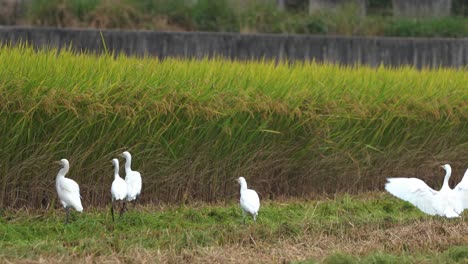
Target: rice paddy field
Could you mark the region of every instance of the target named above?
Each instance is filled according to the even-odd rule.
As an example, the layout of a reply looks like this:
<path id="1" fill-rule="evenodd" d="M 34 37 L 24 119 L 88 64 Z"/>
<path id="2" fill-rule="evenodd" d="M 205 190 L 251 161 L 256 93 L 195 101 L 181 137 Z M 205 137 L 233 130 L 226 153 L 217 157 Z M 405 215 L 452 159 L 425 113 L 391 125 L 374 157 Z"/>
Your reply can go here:
<path id="1" fill-rule="evenodd" d="M 116 54 L 98 55 L 53 50 L 36 50 L 25 45 L 13 47 L 5 45 L 0 49 L 0 261 L 5 262 L 197 262 L 254 262 L 396 263 L 435 263 L 468 261 L 467 230 L 464 218 L 452 220 L 426 216 L 410 205 L 382 192 L 386 177 L 419 177 L 435 189 L 441 188 L 443 172 L 438 165 L 449 163 L 454 169 L 451 185 L 457 184 L 467 167 L 468 145 L 468 76 L 466 69 L 433 69 L 348 67 L 310 62 L 297 63 L 262 61 L 228 61 L 220 59 L 197 60 L 136 58 Z M 139 204 L 114 223 L 109 219 L 110 185 L 113 179 L 112 159 L 126 149 L 133 154 L 133 167 L 143 174 L 143 190 Z M 59 168 L 53 162 L 65 157 L 71 162 L 68 176 L 80 184 L 84 213 L 75 215 L 72 224 L 63 225 L 64 213 L 57 201 L 55 178 Z M 244 175 L 250 187 L 258 191 L 262 202 L 258 222 L 244 225 L 238 204 L 239 187 L 233 179 Z"/>

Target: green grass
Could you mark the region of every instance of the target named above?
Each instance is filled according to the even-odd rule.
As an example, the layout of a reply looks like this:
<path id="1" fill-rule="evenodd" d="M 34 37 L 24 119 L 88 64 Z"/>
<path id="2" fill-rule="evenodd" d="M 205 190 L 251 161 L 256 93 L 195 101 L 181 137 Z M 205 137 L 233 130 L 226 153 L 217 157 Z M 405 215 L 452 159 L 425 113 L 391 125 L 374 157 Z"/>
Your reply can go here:
<path id="1" fill-rule="evenodd" d="M 73 214 L 75 221 L 64 226 L 64 211 L 60 209 L 44 211 L 5 210 L 1 212 L 0 239 L 0 258 L 17 259 L 36 259 L 42 256 L 60 255 L 73 256 L 111 255 L 115 253 L 125 254 L 136 248 L 152 251 L 169 250 L 177 254 L 189 250 L 194 250 L 205 247 L 228 247 L 236 245 L 242 245 L 247 241 L 253 240 L 257 244 L 273 245 L 282 240 L 299 240 L 309 237 L 327 236 L 336 237 L 346 236 L 356 230 L 388 229 L 396 226 L 431 220 L 412 206 L 386 195 L 380 194 L 368 198 L 362 197 L 343 196 L 336 199 L 305 202 L 263 202 L 257 223 L 253 223 L 250 217 L 244 226 L 238 204 L 211 205 L 203 204 L 187 206 L 155 207 L 141 207 L 131 208 L 127 214 L 113 222 L 107 209 L 90 209 L 81 214 Z"/>
<path id="2" fill-rule="evenodd" d="M 454 246 L 443 252 L 420 254 L 422 253 L 410 254 L 412 253 L 394 254 L 389 254 L 380 252 L 376 252 L 368 255 L 359 257 L 348 254 L 336 253 L 331 254 L 324 259 L 321 263 L 328 264 L 352 264 L 356 263 L 377 264 L 390 264 L 399 263 L 403 264 L 418 263 L 465 263 L 468 259 L 468 246 Z M 311 260 L 307 261 L 297 262 L 299 264 L 306 264 L 319 263 L 315 260 Z"/>
<path id="3" fill-rule="evenodd" d="M 389 254 L 380 252 L 376 252 L 368 255 L 359 257 L 348 254 L 340 253 L 335 253 L 331 254 L 324 259 L 323 259 L 321 263 L 328 264 L 352 264 L 356 263 L 377 264 L 387 264 L 399 263 L 403 264 L 418 263 L 465 263 L 468 259 L 468 246 L 454 246 L 443 252 L 422 254 L 420 253 L 413 254 L 409 253 L 397 254 Z M 319 263 L 315 260 L 311 260 L 307 261 L 297 262 L 299 264 L 306 264 Z"/>
<path id="4" fill-rule="evenodd" d="M 383 30 L 385 35 L 389 36 L 412 37 L 463 37 L 468 35 L 468 21 L 458 18 L 446 18 L 444 19 L 417 19 L 415 20 L 395 19 L 386 24 Z"/>
<path id="5" fill-rule="evenodd" d="M 0 141 L 0 203 L 4 206 L 39 206 L 42 201 L 55 202 L 54 180 L 58 169 L 52 162 L 67 157 L 71 165 L 69 176 L 80 184 L 85 207 L 105 204 L 109 198 L 109 190 L 113 175 L 111 160 L 124 150 L 134 153 L 133 168 L 142 171 L 144 185 L 143 202 L 165 201 L 174 202 L 193 200 L 222 201 L 231 199 L 239 190 L 233 179 L 242 176 L 267 199 L 278 195 L 298 197 L 345 191 L 380 190 L 387 176 L 421 176 L 437 188 L 441 185 L 443 173 L 437 165 L 449 162 L 454 168 L 455 180 L 466 168 L 468 136 L 468 76 L 464 69 L 433 69 L 346 67 L 311 63 L 235 62 L 218 59 L 211 60 L 141 59 L 122 56 L 100 56 L 41 50 L 36 52 L 32 48 L 2 46 L 0 52 L 0 71 L 0 135 L 4 140 Z"/>

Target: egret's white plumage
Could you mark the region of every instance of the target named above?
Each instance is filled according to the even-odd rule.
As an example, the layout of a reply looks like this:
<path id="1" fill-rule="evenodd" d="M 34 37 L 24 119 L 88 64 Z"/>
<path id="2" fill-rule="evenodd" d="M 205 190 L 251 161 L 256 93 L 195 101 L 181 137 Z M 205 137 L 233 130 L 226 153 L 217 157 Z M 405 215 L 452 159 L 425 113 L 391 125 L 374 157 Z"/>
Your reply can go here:
<path id="1" fill-rule="evenodd" d="M 141 174 L 137 171 L 133 171 L 131 168 L 131 158 L 132 160 L 131 154 L 127 151 L 126 151 L 122 153 L 122 156 L 126 159 L 125 166 L 125 171 L 126 175 L 125 177 L 125 181 L 127 184 L 128 192 L 127 197 L 127 201 L 132 201 L 134 200 L 140 195 L 142 187 L 142 181 Z"/>
<path id="2" fill-rule="evenodd" d="M 112 218 L 114 222 L 114 202 L 119 201 L 123 201 L 125 204 L 125 200 L 127 197 L 128 191 L 127 184 L 124 179 L 121 178 L 119 174 L 119 162 L 117 159 L 113 159 L 112 162 L 114 166 L 114 181 L 112 182 L 111 189 L 112 201 L 111 208 Z M 120 211 L 120 216 L 122 216 L 124 212 L 125 207 L 124 203 Z"/>
<path id="3" fill-rule="evenodd" d="M 463 209 L 468 209 L 468 168 L 459 184 L 458 183 L 454 189 L 454 190 L 456 193 L 460 202 L 461 202 Z"/>
<path id="4" fill-rule="evenodd" d="M 241 207 L 243 211 L 244 218 L 245 220 L 245 214 L 248 213 L 252 215 L 255 222 L 260 206 L 260 200 L 258 195 L 256 191 L 247 188 L 247 183 L 244 177 L 241 177 L 237 179 L 237 181 L 240 185 L 240 207 Z"/>
<path id="5" fill-rule="evenodd" d="M 71 207 L 75 209 L 76 211 L 81 212 L 83 211 L 83 208 L 79 191 L 79 185 L 73 180 L 65 177 L 69 170 L 69 163 L 67 159 L 63 159 L 59 162 L 62 167 L 59 171 L 56 177 L 56 187 L 59 198 L 62 204 L 65 209 L 67 214 L 66 223 L 68 223 L 69 213 L 69 208 Z"/>
<path id="6" fill-rule="evenodd" d="M 119 174 L 119 163 L 117 159 L 113 159 L 112 162 L 114 166 L 114 180 L 112 183 L 111 187 L 112 201 L 124 200 L 127 196 L 127 184 L 124 179 L 121 178 Z"/>
<path id="7" fill-rule="evenodd" d="M 388 182 L 386 183 L 385 188 L 388 192 L 401 199 L 410 202 L 424 212 L 430 215 L 437 215 L 444 216 L 449 218 L 458 217 L 463 210 L 462 205 L 458 197 L 456 192 L 449 187 L 449 179 L 452 171 L 450 165 L 447 164 L 442 166 L 446 171 L 446 173 L 442 187 L 440 191 L 433 190 L 422 180 L 415 178 L 387 178 Z"/>

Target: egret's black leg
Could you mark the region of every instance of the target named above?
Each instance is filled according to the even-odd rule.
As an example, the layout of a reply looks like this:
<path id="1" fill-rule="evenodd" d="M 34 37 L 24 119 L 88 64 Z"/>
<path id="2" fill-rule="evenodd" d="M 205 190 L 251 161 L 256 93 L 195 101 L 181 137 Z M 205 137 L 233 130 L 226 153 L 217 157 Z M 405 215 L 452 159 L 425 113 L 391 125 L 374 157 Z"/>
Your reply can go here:
<path id="1" fill-rule="evenodd" d="M 124 213 L 126 208 L 126 203 L 124 199 L 122 202 L 122 205 L 120 211 L 120 217 L 122 217 Z"/>
<path id="2" fill-rule="evenodd" d="M 70 212 L 69 211 L 69 207 L 65 207 L 66 215 L 66 220 L 65 224 L 68 224 L 69 222 L 69 216 Z"/>
<path id="3" fill-rule="evenodd" d="M 114 203 L 115 202 L 111 201 L 111 207 L 112 221 L 114 222 L 115 221 L 114 218 Z"/>
<path id="4" fill-rule="evenodd" d="M 128 211 L 127 204 L 125 200 L 124 199 L 123 204 L 120 214 L 121 213 L 122 216 L 124 212 Z"/>

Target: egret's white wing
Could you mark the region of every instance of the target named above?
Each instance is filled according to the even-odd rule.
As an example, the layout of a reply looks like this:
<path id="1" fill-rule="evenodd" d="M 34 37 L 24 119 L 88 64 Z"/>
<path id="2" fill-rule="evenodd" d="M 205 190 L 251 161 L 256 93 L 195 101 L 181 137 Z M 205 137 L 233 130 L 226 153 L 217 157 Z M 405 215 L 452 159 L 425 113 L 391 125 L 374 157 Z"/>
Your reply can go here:
<path id="1" fill-rule="evenodd" d="M 79 196 L 79 185 L 73 180 L 68 178 L 64 178 L 59 182 L 60 189 L 66 193 L 68 193 Z"/>
<path id="2" fill-rule="evenodd" d="M 468 209 L 468 168 L 459 184 L 458 183 L 454 189 L 453 189 L 457 196 L 459 201 L 460 201 L 463 208 L 461 210 Z"/>
<path id="3" fill-rule="evenodd" d="M 249 189 L 245 190 L 242 190 L 241 193 L 240 203 L 242 208 L 246 211 L 252 214 L 256 214 L 258 211 L 260 206 L 260 202 L 259 197 L 256 191 Z"/>
<path id="4" fill-rule="evenodd" d="M 128 193 L 127 200 L 130 201 L 134 200 L 141 193 L 142 183 L 141 175 L 139 172 L 135 171 L 131 171 L 130 173 L 126 175 L 125 180 L 128 186 Z"/>
<path id="5" fill-rule="evenodd" d="M 60 199 L 62 199 L 65 203 L 74 208 L 78 211 L 82 211 L 83 209 L 81 202 L 80 192 L 79 189 L 79 185 L 73 180 L 68 178 L 64 178 L 59 181 L 59 189 L 60 187 L 59 195 Z"/>
<path id="6" fill-rule="evenodd" d="M 403 200 L 411 203 L 424 212 L 430 215 L 440 215 L 445 212 L 439 212 L 439 209 L 435 207 L 435 199 L 438 192 L 429 187 L 425 182 L 419 179 L 415 178 L 387 178 L 388 182 L 386 183 L 385 188 L 388 192 L 397 197 Z"/>
<path id="7" fill-rule="evenodd" d="M 111 188 L 111 192 L 113 200 L 124 200 L 127 196 L 128 192 L 127 188 L 127 184 L 122 178 L 118 177 L 113 181 Z"/>

